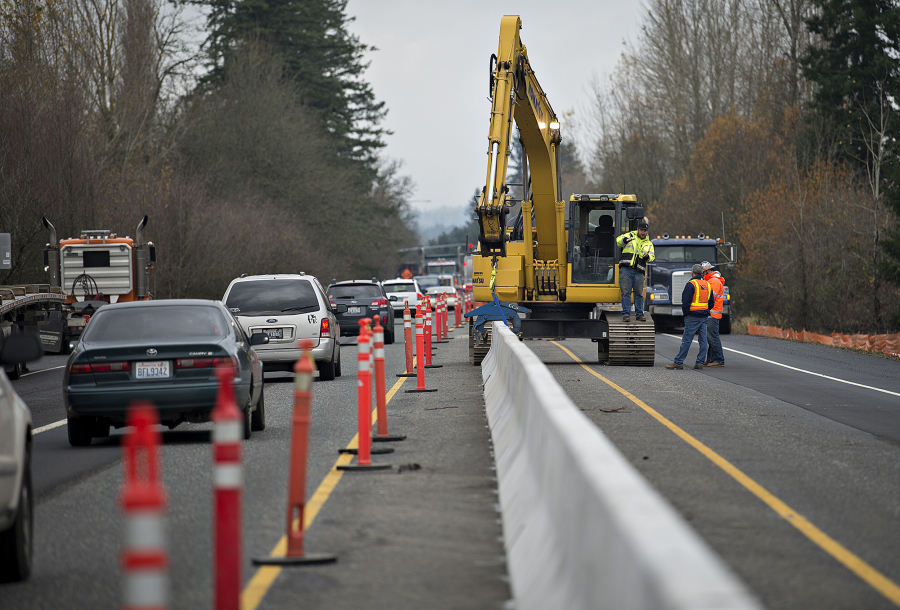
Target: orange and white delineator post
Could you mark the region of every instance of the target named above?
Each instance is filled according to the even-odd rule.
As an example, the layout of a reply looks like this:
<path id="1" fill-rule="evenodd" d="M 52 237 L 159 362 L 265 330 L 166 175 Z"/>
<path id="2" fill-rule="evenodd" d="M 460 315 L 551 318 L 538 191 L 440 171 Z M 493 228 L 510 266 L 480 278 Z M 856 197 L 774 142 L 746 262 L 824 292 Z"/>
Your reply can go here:
<path id="1" fill-rule="evenodd" d="M 409 307 L 408 299 L 405 303 L 403 316 L 404 324 L 404 343 L 406 363 L 406 368 L 405 372 L 397 374 L 398 377 L 406 377 L 415 376 L 415 372 L 413 369 L 413 353 L 414 349 L 413 340 L 413 335 L 411 321 L 411 313 Z"/>
<path id="2" fill-rule="evenodd" d="M 449 311 L 448 298 L 445 293 L 442 297 L 443 326 L 443 332 L 445 339 L 449 339 Z"/>
<path id="3" fill-rule="evenodd" d="M 309 339 L 301 339 L 299 343 L 301 355 L 294 367 L 294 408 L 292 422 L 292 432 L 288 489 L 287 522 L 287 549 L 284 556 L 271 556 L 252 559 L 255 565 L 297 565 L 330 563 L 336 561 L 337 557 L 331 554 L 306 554 L 303 548 L 305 516 L 306 475 L 308 451 L 308 440 L 311 417 L 312 379 L 315 370 L 310 352 L 314 343 Z"/>
<path id="4" fill-rule="evenodd" d="M 371 371 L 370 366 L 371 360 L 369 331 L 367 327 L 372 319 L 364 318 L 359 321 L 360 327 L 360 334 L 357 342 L 358 348 L 358 396 L 358 436 L 357 463 L 353 465 L 338 465 L 336 469 L 350 471 L 380 470 L 391 468 L 391 464 L 374 464 L 371 460 L 371 399 L 372 395 L 371 384 Z M 393 449 L 385 450 L 378 451 L 384 453 L 393 451 Z"/>
<path id="5" fill-rule="evenodd" d="M 434 392 L 438 389 L 426 389 L 424 380 L 425 359 L 423 355 L 426 350 L 425 330 L 423 321 L 424 313 L 422 309 L 417 308 L 415 329 L 416 339 L 416 368 L 417 388 L 406 390 L 405 393 Z"/>
<path id="6" fill-rule="evenodd" d="M 216 369 L 219 385 L 216 405 L 212 413 L 213 428 L 214 503 L 215 507 L 213 560 L 214 564 L 214 610 L 240 610 L 242 551 L 241 553 L 242 529 L 241 511 L 242 475 L 241 443 L 244 437 L 244 415 L 236 405 L 232 381 L 235 369 L 228 365 L 221 365 Z"/>
<path id="7" fill-rule="evenodd" d="M 127 414 L 128 431 L 123 441 L 123 486 L 120 500 L 125 519 L 125 544 L 121 554 L 121 564 L 124 575 L 123 610 L 162 610 L 169 606 L 169 583 L 168 574 L 169 558 L 165 542 L 165 516 L 167 497 L 163 484 L 159 460 L 160 435 L 157 429 L 158 419 L 155 408 L 149 402 L 136 402 L 131 405 Z"/>
<path id="8" fill-rule="evenodd" d="M 433 365 L 432 360 L 433 342 L 432 335 L 433 331 L 431 305 L 430 298 L 426 298 L 426 302 L 424 335 L 425 341 L 424 351 L 425 357 L 425 368 L 441 368 L 443 365 Z"/>
<path id="9" fill-rule="evenodd" d="M 405 441 L 406 435 L 389 435 L 386 402 L 385 358 L 384 347 L 384 329 L 380 324 L 380 315 L 375 315 L 373 331 L 374 342 L 373 346 L 376 406 L 377 422 L 377 434 L 371 438 L 373 442 Z"/>
<path id="10" fill-rule="evenodd" d="M 454 310 L 455 320 L 455 326 L 458 327 L 461 325 L 462 303 L 461 292 L 459 288 L 456 288 L 456 298 Z"/>
<path id="11" fill-rule="evenodd" d="M 437 343 L 443 343 L 442 305 L 442 295 L 437 295 L 435 302 L 435 309 L 434 324 Z"/>

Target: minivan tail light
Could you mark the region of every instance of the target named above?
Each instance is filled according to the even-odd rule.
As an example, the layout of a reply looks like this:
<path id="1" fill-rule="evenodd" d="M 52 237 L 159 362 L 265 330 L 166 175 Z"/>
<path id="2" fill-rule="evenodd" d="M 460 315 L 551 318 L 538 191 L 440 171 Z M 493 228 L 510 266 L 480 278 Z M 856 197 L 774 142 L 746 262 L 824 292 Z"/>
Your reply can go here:
<path id="1" fill-rule="evenodd" d="M 331 337 L 330 320 L 326 317 L 321 320 L 320 333 L 320 338 L 327 338 Z"/>

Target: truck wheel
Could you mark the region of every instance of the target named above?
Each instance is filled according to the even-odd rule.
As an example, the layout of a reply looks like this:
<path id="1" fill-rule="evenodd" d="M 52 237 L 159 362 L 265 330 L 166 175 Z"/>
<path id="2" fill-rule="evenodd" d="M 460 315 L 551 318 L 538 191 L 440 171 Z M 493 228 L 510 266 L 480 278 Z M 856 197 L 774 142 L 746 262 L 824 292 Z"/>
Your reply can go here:
<path id="1" fill-rule="evenodd" d="M 336 350 L 337 361 L 335 365 L 335 377 L 340 377 L 342 374 L 342 359 L 339 345 Z"/>
<path id="2" fill-rule="evenodd" d="M 253 430 L 252 421 L 252 416 L 251 405 L 248 399 L 248 405 L 242 410 L 243 420 L 243 436 L 244 440 L 248 440 L 251 438 Z"/>
<path id="3" fill-rule="evenodd" d="M 94 427 L 94 422 L 83 418 L 76 418 L 69 416 L 67 419 L 67 428 L 69 445 L 76 447 L 87 446 L 91 444 L 92 438 L 92 434 Z"/>
<path id="4" fill-rule="evenodd" d="M 394 330 L 392 329 L 390 330 L 385 330 L 384 335 L 384 344 L 386 345 L 393 344 L 394 342 Z"/>
<path id="5" fill-rule="evenodd" d="M 720 321 L 719 330 L 719 334 L 731 334 L 732 327 L 730 314 L 728 315 L 723 315 Z"/>
<path id="6" fill-rule="evenodd" d="M 7 582 L 15 582 L 27 580 L 32 570 L 33 544 L 33 492 L 30 461 L 30 452 L 27 452 L 24 467 L 23 477 L 19 497 L 18 510 L 13 524 L 5 531 L 0 534 L 0 580 Z"/>

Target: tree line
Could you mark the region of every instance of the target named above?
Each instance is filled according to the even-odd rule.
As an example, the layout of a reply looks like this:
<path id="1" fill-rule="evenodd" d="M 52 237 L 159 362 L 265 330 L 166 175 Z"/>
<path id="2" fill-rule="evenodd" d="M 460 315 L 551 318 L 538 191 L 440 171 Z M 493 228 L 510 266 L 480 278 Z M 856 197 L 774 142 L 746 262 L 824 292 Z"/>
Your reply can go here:
<path id="1" fill-rule="evenodd" d="M 323 279 L 393 275 L 398 260 L 396 250 L 418 240 L 408 200 L 414 185 L 397 163 L 382 156 L 385 108 L 364 78 L 364 53 L 371 49 L 347 30 L 346 0 L 196 1 L 206 16 L 203 45 L 193 48 L 191 25 L 184 17 L 185 6 L 160 0 L 0 0 L 0 231 L 13 234 L 12 270 L 0 274 L 0 283 L 46 282 L 40 254 L 48 237 L 39 220 L 44 215 L 58 228 L 59 237 L 78 236 L 81 230 L 102 228 L 129 235 L 144 214 L 151 216 L 144 236 L 158 244 L 159 261 L 150 286 L 156 297 L 221 297 L 229 280 L 241 274 L 307 271 Z"/>
<path id="2" fill-rule="evenodd" d="M 881 332 L 900 329 L 900 231 L 900 106 L 900 4 L 895 0 L 647 0 L 639 37 L 626 48 L 613 74 L 594 85 L 593 104 L 577 125 L 593 142 L 584 176 L 600 192 L 619 192 L 623 185 L 645 202 L 653 234 L 723 236 L 739 244 L 739 263 L 728 279 L 737 296 L 736 311 L 768 323 L 823 332 Z"/>

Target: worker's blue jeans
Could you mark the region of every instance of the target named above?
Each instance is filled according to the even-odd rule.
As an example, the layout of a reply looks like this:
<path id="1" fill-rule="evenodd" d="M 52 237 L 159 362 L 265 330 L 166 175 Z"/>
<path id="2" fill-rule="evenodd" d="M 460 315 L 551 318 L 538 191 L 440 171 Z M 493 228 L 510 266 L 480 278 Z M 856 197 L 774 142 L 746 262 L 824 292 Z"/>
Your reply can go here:
<path id="1" fill-rule="evenodd" d="M 708 349 L 707 325 L 705 317 L 689 316 L 684 316 L 684 332 L 680 349 L 674 360 L 675 365 L 683 365 L 685 359 L 695 334 L 699 334 L 699 348 L 696 364 L 703 365 Z"/>
<path id="2" fill-rule="evenodd" d="M 632 290 L 634 292 L 634 304 L 637 317 L 643 315 L 643 294 L 644 274 L 638 270 L 627 267 L 620 267 L 619 272 L 619 281 L 622 300 L 622 316 L 630 315 Z"/>
<path id="3" fill-rule="evenodd" d="M 720 320 L 711 316 L 707 320 L 708 348 L 706 359 L 707 363 L 717 362 L 724 365 L 724 355 L 719 333 L 719 326 Z"/>

